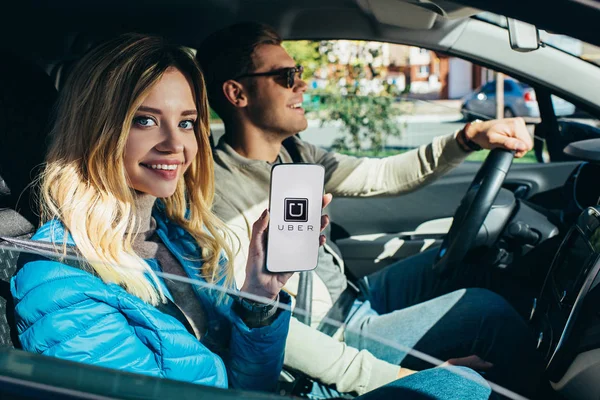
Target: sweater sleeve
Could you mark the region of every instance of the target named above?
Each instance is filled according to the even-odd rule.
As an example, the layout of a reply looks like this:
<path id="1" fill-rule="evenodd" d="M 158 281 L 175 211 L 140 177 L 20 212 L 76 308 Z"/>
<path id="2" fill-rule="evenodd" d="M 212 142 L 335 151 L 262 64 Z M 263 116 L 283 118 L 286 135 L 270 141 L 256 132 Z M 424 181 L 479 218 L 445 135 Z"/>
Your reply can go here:
<path id="1" fill-rule="evenodd" d="M 381 158 L 359 158 L 326 151 L 317 147 L 304 142 L 302 144 L 316 162 L 323 165 L 326 171 L 326 183 L 325 190 L 336 196 L 364 196 L 395 195 L 412 191 L 435 180 L 461 163 L 468 154 L 461 149 L 455 139 L 455 134 L 433 138 L 432 143 L 397 155 Z"/>
<path id="2" fill-rule="evenodd" d="M 223 361 L 188 333 L 181 324 L 113 284 L 106 285 L 101 280 L 86 272 L 57 262 L 45 260 L 28 261 L 11 281 L 11 292 L 15 301 L 15 314 L 19 338 L 24 350 L 73 361 L 135 373 L 227 388 L 227 379 Z"/>
<path id="3" fill-rule="evenodd" d="M 233 202 L 228 199 L 228 196 L 219 192 L 219 187 L 217 191 L 212 209 L 213 213 L 226 223 L 228 229 L 231 234 L 229 243 L 234 255 L 233 263 L 235 280 L 237 287 L 242 287 L 245 280 L 246 264 L 248 256 L 252 225 L 265 208 L 268 207 L 268 201 L 256 205 L 250 209 L 242 210 L 235 206 Z"/>
<path id="4" fill-rule="evenodd" d="M 290 331 L 287 340 L 285 358 L 285 366 L 295 370 L 301 371 L 309 376 L 326 384 L 335 384 L 337 390 L 343 393 L 355 392 L 360 395 L 396 380 L 400 367 L 378 359 L 366 350 L 360 351 L 301 323 L 296 318 L 291 318 Z"/>

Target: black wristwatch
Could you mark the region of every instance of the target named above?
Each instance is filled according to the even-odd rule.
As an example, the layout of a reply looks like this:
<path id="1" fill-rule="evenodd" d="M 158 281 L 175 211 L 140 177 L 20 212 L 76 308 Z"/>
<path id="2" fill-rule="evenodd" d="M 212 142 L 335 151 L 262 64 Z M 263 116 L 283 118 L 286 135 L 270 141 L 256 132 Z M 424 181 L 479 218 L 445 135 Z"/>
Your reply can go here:
<path id="1" fill-rule="evenodd" d="M 478 151 L 482 150 L 482 147 L 467 137 L 466 132 L 470 125 L 482 122 L 481 120 L 475 120 L 475 121 L 467 123 L 459 132 L 457 136 L 459 144 L 463 150 L 468 151 Z"/>
<path id="2" fill-rule="evenodd" d="M 234 305 L 234 309 L 247 326 L 251 328 L 270 325 L 278 309 L 279 295 L 271 302 L 269 303 L 256 302 L 242 297 L 237 297 Z"/>

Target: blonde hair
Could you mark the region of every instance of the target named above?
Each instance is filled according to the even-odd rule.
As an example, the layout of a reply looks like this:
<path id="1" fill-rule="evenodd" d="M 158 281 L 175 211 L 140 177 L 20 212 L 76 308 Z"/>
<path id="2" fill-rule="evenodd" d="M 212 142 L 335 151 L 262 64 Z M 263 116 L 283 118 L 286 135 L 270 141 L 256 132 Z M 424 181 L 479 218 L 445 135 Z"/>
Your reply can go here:
<path id="1" fill-rule="evenodd" d="M 192 55 L 187 50 L 169 44 L 159 37 L 130 34 L 120 36 L 96 48 L 82 58 L 74 68 L 59 96 L 57 116 L 52 132 L 52 141 L 41 180 L 42 221 L 59 219 L 72 237 L 79 251 L 90 266 L 103 281 L 119 284 L 132 294 L 153 305 L 166 301 L 157 277 L 145 261 L 135 254 L 132 248 L 132 242 L 139 229 L 135 220 L 135 193 L 129 186 L 123 160 L 124 149 L 135 112 L 166 70 L 176 68 L 190 79 L 198 112 L 198 119 L 195 127 L 198 149 L 196 157 L 178 184 L 174 195 L 163 199 L 166 216 L 191 234 L 202 250 L 202 276 L 210 282 L 225 280 L 225 285 L 230 286 L 233 281 L 232 253 L 228 245 L 229 234 L 222 222 L 210 211 L 214 195 L 214 180 L 213 163 L 209 139 L 209 110 L 203 77 Z M 224 268 L 218 264 L 223 251 L 229 261 Z"/>

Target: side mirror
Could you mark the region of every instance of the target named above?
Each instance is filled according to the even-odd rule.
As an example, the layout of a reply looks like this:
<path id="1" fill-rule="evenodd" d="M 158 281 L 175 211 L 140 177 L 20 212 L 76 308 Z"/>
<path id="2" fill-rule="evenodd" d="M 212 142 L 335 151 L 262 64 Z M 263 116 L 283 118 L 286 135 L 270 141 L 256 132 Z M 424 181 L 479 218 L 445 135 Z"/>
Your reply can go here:
<path id="1" fill-rule="evenodd" d="M 536 50 L 540 47 L 540 43 L 539 32 L 536 26 L 517 20 L 511 18 L 507 18 L 510 45 L 513 50 L 520 52 L 530 52 Z"/>

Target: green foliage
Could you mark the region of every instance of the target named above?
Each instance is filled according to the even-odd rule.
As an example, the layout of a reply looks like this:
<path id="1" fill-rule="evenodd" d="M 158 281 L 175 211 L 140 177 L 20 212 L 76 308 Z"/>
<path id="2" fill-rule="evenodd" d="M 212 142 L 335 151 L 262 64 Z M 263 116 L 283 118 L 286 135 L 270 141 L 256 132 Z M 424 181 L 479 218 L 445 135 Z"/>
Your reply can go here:
<path id="1" fill-rule="evenodd" d="M 375 67 L 373 61 L 380 56 L 380 48 L 367 42 L 352 42 L 352 47 L 347 60 L 340 60 L 334 48 L 338 42 L 330 41 L 295 41 L 283 43 L 284 47 L 297 62 L 305 67 L 304 79 L 310 85 L 318 79 L 320 88 L 312 91 L 305 103 L 305 109 L 310 116 L 320 119 L 322 125 L 329 123 L 340 123 L 342 135 L 335 140 L 333 146 L 333 150 L 360 152 L 367 148 L 376 155 L 385 150 L 388 137 L 402 135 L 402 126 L 398 124 L 397 118 L 401 113 L 401 108 L 394 106 L 395 98 L 400 94 L 395 86 L 386 84 L 384 80 L 377 79 L 385 83 L 376 88 L 366 89 L 364 83 L 381 77 L 383 71 Z"/>
<path id="2" fill-rule="evenodd" d="M 473 152 L 467 157 L 466 161 L 483 162 L 487 157 L 489 153 L 489 150 L 481 150 L 483 151 Z M 539 163 L 535 155 L 534 151 L 527 152 L 522 158 L 515 158 L 513 162 L 518 163 Z"/>
<path id="3" fill-rule="evenodd" d="M 364 150 L 357 152 L 350 150 L 342 150 L 340 153 L 353 156 L 372 157 L 385 157 L 403 153 L 413 149 L 397 149 L 389 148 L 381 152 L 375 152 L 371 150 Z M 489 153 L 489 149 L 471 153 L 466 159 L 467 162 L 478 162 L 480 163 L 484 161 Z M 529 151 L 523 158 L 515 158 L 513 162 L 516 163 L 538 163 L 538 162 L 533 151 Z"/>
<path id="4" fill-rule="evenodd" d="M 222 122 L 220 118 L 216 112 L 211 108 L 209 108 L 209 122 L 214 123 L 218 123 Z"/>
<path id="5" fill-rule="evenodd" d="M 393 98 L 381 96 L 333 95 L 327 95 L 321 98 L 327 106 L 321 125 L 333 121 L 338 121 L 342 123 L 344 135 L 336 139 L 333 144 L 333 149 L 339 151 L 349 150 L 359 153 L 365 148 L 370 149 L 376 156 L 385 150 L 388 136 L 400 136 L 402 132 L 399 123 L 395 120 L 399 114 L 399 110 L 393 107 Z"/>
<path id="6" fill-rule="evenodd" d="M 327 60 L 325 54 L 319 52 L 320 42 L 316 41 L 286 41 L 281 44 L 287 52 L 295 59 L 296 63 L 301 65 L 305 68 L 304 78 L 309 78 L 314 76 L 317 69 L 326 64 Z"/>

